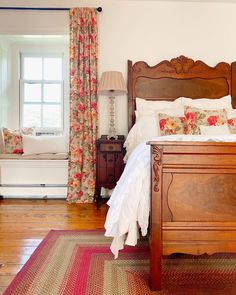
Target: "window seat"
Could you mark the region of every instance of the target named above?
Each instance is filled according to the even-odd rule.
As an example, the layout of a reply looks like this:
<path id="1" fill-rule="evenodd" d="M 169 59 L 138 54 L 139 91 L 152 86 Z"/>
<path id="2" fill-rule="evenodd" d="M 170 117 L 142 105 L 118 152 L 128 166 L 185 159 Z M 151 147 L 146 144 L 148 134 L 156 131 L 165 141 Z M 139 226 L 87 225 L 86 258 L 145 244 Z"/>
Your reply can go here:
<path id="1" fill-rule="evenodd" d="M 35 154 L 31 155 L 17 154 L 0 154 L 0 160 L 3 159 L 23 160 L 64 160 L 68 159 L 68 154 L 66 153 L 46 153 L 42 154 Z"/>
<path id="2" fill-rule="evenodd" d="M 58 153 L 56 154 L 48 154 L 26 155 L 28 156 L 13 154 L 0 154 L 0 196 L 4 198 L 65 198 L 67 193 L 68 169 L 68 153 Z"/>

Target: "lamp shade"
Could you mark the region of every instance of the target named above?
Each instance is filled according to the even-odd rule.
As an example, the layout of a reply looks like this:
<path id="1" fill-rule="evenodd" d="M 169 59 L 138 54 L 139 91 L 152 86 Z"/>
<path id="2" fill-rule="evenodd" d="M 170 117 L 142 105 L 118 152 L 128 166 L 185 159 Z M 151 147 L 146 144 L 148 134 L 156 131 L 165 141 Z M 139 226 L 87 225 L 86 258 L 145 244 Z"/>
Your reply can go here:
<path id="1" fill-rule="evenodd" d="M 103 72 L 102 74 L 98 88 L 98 94 L 106 96 L 118 96 L 127 93 L 127 89 L 125 83 L 122 73 L 117 71 L 105 71 L 107 72 Z"/>

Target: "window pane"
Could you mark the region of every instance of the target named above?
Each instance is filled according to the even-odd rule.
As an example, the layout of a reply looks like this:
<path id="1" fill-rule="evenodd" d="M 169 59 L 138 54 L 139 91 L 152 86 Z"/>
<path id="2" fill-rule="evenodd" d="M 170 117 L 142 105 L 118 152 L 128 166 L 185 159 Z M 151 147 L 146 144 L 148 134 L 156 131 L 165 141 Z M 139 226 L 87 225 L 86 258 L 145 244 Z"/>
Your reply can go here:
<path id="1" fill-rule="evenodd" d="M 61 84 L 44 84 L 44 101 L 47 102 L 61 102 Z"/>
<path id="2" fill-rule="evenodd" d="M 41 84 L 24 83 L 24 101 L 27 102 L 40 102 L 41 100 Z"/>
<path id="3" fill-rule="evenodd" d="M 61 128 L 61 106 L 59 105 L 43 105 L 43 127 L 50 127 L 57 128 Z"/>
<path id="4" fill-rule="evenodd" d="M 23 79 L 33 80 L 37 80 L 42 79 L 42 58 L 40 57 L 25 57 L 24 60 L 24 68 Z"/>
<path id="5" fill-rule="evenodd" d="M 62 78 L 62 58 L 44 58 L 44 74 L 43 76 L 45 80 L 61 80 Z"/>
<path id="6" fill-rule="evenodd" d="M 41 127 L 41 105 L 24 104 L 23 109 L 23 127 L 29 127 L 33 126 L 37 127 Z"/>

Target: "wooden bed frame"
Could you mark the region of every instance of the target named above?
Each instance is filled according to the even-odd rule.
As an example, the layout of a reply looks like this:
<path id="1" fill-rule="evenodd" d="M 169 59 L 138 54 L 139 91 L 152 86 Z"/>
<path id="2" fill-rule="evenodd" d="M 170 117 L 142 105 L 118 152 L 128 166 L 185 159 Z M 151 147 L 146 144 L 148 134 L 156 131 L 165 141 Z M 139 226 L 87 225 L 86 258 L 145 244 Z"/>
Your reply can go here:
<path id="1" fill-rule="evenodd" d="M 162 255 L 169 255 L 173 253 L 184 253 L 197 255 L 205 253 L 210 254 L 218 252 L 236 252 L 236 143 L 200 142 L 150 142 L 151 148 L 151 206 L 150 229 L 150 286 L 152 290 L 160 290 L 162 281 Z M 167 61 L 163 61 L 155 66 L 151 67 L 144 62 L 138 62 L 132 65 L 132 61 L 128 61 L 129 117 L 129 129 L 134 123 L 135 97 L 144 98 L 150 100 L 167 100 L 171 101 L 179 97 L 201 98 L 205 97 L 214 99 L 231 94 L 233 107 L 236 108 L 236 62 L 230 64 L 222 62 L 211 68 L 201 61 L 195 61 L 183 56 Z"/>

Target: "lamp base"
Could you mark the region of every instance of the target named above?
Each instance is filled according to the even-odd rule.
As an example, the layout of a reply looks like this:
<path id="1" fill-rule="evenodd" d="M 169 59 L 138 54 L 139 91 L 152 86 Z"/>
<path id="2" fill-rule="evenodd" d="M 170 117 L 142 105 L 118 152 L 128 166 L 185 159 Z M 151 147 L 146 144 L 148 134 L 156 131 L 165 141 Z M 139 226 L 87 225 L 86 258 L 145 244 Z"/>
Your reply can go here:
<path id="1" fill-rule="evenodd" d="M 108 140 L 113 139 L 117 140 L 118 139 L 118 135 L 117 135 L 113 133 L 109 133 L 107 136 L 107 138 Z"/>
<path id="2" fill-rule="evenodd" d="M 110 105 L 110 116 L 109 129 L 107 137 L 108 141 L 110 139 L 116 139 L 114 140 L 118 139 L 118 136 L 116 135 L 115 122 L 115 97 L 109 97 Z"/>

